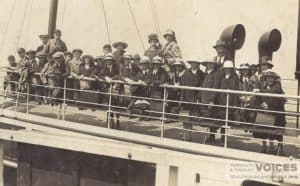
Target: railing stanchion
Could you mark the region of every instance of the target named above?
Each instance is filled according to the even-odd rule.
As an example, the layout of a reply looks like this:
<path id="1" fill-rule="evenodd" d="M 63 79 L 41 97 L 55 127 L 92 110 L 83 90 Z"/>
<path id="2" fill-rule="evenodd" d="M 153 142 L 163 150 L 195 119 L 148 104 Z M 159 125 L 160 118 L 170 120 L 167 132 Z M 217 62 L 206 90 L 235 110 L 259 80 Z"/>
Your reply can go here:
<path id="1" fill-rule="evenodd" d="M 17 91 L 16 101 L 15 108 L 15 117 L 17 117 L 17 110 L 19 99 L 20 93 L 21 92 Z"/>
<path id="2" fill-rule="evenodd" d="M 63 95 L 63 109 L 62 116 L 62 120 L 65 120 L 66 106 L 67 108 L 66 103 L 66 93 L 67 89 L 66 91 L 67 83 L 67 76 L 64 80 L 64 84 Z"/>
<path id="3" fill-rule="evenodd" d="M 4 96 L 2 106 L 1 105 L 2 111 L 3 116 L 4 115 L 5 103 L 6 103 L 7 95 L 7 89 L 5 89 L 4 92 Z"/>
<path id="4" fill-rule="evenodd" d="M 29 101 L 30 87 L 29 83 L 26 83 L 26 90 L 27 88 L 26 93 L 27 91 L 26 100 L 26 114 L 29 114 Z"/>
<path id="5" fill-rule="evenodd" d="M 167 95 L 167 90 L 166 86 L 164 86 L 163 91 L 163 101 L 162 110 L 161 125 L 161 137 L 162 139 L 164 135 L 164 131 L 165 115 L 165 111 L 166 103 L 167 97 L 166 99 Z"/>
<path id="6" fill-rule="evenodd" d="M 112 100 L 112 88 L 113 84 L 111 83 L 110 82 L 109 89 L 109 101 L 108 105 L 107 120 L 107 128 L 111 128 L 111 118 L 112 120 L 111 115 Z"/>
<path id="7" fill-rule="evenodd" d="M 224 137 L 224 148 L 227 148 L 228 138 L 227 133 L 229 132 L 227 131 L 228 127 L 229 113 L 229 93 L 227 90 L 226 95 L 226 107 L 225 122 L 225 128 L 223 125 L 224 129 L 224 135 L 223 133 Z"/>

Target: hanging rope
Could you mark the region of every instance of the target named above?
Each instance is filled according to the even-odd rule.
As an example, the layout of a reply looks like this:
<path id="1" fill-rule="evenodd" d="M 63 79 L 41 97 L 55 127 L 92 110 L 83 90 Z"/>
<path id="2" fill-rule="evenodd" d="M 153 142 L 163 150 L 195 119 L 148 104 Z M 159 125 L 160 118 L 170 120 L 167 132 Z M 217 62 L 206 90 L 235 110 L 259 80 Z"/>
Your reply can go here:
<path id="1" fill-rule="evenodd" d="M 161 38 L 161 31 L 160 27 L 159 22 L 158 14 L 156 9 L 155 0 L 151 0 L 152 2 L 154 13 L 155 17 L 158 30 L 158 33 Z"/>
<path id="2" fill-rule="evenodd" d="M 27 15 L 27 10 L 29 6 L 28 7 L 29 3 L 29 0 L 26 1 L 26 6 L 25 7 L 22 21 L 20 29 L 18 34 L 17 45 L 15 46 L 20 47 L 19 45 L 21 38 L 22 33 L 25 21 L 25 19 Z"/>
<path id="3" fill-rule="evenodd" d="M 12 6 L 10 10 L 8 21 L 5 27 L 5 28 L 3 35 L 2 33 L 3 37 L 1 42 L 0 51 L 2 54 L 2 49 L 4 44 L 5 38 L 6 40 L 8 30 L 12 17 L 13 13 L 15 8 L 16 0 L 14 0 Z"/>
<path id="4" fill-rule="evenodd" d="M 103 13 L 105 21 L 106 26 L 106 30 L 108 39 L 108 42 L 111 43 L 111 38 L 109 30 L 108 19 L 107 18 L 104 2 L 104 0 L 99 0 L 100 6 L 102 6 Z"/>
<path id="5" fill-rule="evenodd" d="M 31 3 L 29 13 L 29 17 L 27 29 L 26 36 L 25 45 L 25 49 L 27 47 L 29 34 L 31 21 L 32 12 L 33 4 L 34 0 L 31 0 Z"/>
<path id="6" fill-rule="evenodd" d="M 141 36 L 137 23 L 132 9 L 130 4 L 129 0 L 127 0 L 127 3 L 132 17 L 134 24 L 136 28 L 136 30 L 138 34 L 139 39 L 141 43 L 141 45 L 144 51 L 145 49 L 145 48 L 142 37 Z"/>
<path id="7" fill-rule="evenodd" d="M 61 21 L 61 27 L 62 27 L 64 23 L 65 11 L 66 13 L 67 0 L 64 0 L 63 9 Z"/>
<path id="8" fill-rule="evenodd" d="M 149 0 L 151 12 L 153 17 L 153 21 L 156 33 L 159 34 L 158 25 L 157 26 L 155 15 L 153 6 L 152 1 L 153 0 Z"/>

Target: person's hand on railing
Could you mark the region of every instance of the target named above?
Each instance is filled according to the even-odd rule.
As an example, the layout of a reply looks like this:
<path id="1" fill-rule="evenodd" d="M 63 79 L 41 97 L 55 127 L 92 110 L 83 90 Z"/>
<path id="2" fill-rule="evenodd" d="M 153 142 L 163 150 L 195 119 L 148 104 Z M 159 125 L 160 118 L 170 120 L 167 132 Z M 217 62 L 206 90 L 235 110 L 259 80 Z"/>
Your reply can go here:
<path id="1" fill-rule="evenodd" d="M 209 110 L 213 107 L 209 105 L 214 105 L 214 102 L 213 101 L 209 101 L 208 104 L 209 104 L 208 108 Z"/>
<path id="2" fill-rule="evenodd" d="M 80 75 L 79 78 L 80 80 L 84 79 L 84 75 Z"/>
<path id="3" fill-rule="evenodd" d="M 261 108 L 264 109 L 268 109 L 268 107 L 267 103 L 263 102 L 261 105 Z"/>
<path id="4" fill-rule="evenodd" d="M 107 83 L 112 83 L 112 78 L 111 78 L 107 76 L 106 75 L 105 80 Z"/>

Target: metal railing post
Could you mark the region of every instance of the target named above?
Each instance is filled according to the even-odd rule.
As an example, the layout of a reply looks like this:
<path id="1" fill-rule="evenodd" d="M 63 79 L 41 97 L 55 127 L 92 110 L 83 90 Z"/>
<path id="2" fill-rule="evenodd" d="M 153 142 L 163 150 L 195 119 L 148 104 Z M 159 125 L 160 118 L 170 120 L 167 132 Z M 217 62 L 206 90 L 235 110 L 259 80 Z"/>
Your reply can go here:
<path id="1" fill-rule="evenodd" d="M 4 96 L 2 106 L 1 105 L 2 111 L 2 115 L 4 115 L 5 103 L 6 103 L 7 93 L 7 89 L 5 89 L 4 92 Z"/>
<path id="2" fill-rule="evenodd" d="M 227 90 L 226 95 L 226 109 L 225 122 L 225 126 L 223 126 L 224 130 L 224 135 L 223 133 L 224 137 L 224 148 L 227 148 L 228 139 L 227 134 L 228 130 L 227 132 L 228 127 L 229 113 L 229 93 Z"/>
<path id="3" fill-rule="evenodd" d="M 63 95 L 63 109 L 62 116 L 62 120 L 65 120 L 66 106 L 67 108 L 66 103 L 66 93 L 67 89 L 66 91 L 67 83 L 67 76 L 64 80 L 64 84 Z"/>
<path id="4" fill-rule="evenodd" d="M 165 115 L 165 111 L 166 103 L 167 97 L 166 99 L 167 95 L 167 90 L 166 86 L 164 86 L 163 91 L 164 91 L 163 94 L 163 101 L 162 110 L 161 125 L 161 137 L 162 139 L 164 135 L 164 131 Z"/>
<path id="5" fill-rule="evenodd" d="M 26 94 L 26 114 L 29 114 L 29 101 L 30 87 L 29 83 L 26 83 L 26 90 L 27 88 L 26 92 L 27 96 Z"/>
<path id="6" fill-rule="evenodd" d="M 111 116 L 111 112 L 112 108 L 111 110 L 112 104 L 112 89 L 113 83 L 110 83 L 109 90 L 109 101 L 108 105 L 107 120 L 107 128 L 111 128 L 111 118 L 112 120 Z"/>
<path id="7" fill-rule="evenodd" d="M 17 91 L 17 94 L 15 108 L 15 117 L 17 117 L 17 110 L 19 99 L 20 93 L 21 92 Z"/>

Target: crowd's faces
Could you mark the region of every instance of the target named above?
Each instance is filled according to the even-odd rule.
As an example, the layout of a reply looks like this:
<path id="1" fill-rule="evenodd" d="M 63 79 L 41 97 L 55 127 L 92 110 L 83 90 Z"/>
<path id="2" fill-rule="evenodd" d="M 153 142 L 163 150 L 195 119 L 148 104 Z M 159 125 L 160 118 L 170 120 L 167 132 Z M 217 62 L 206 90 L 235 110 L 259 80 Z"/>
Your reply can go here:
<path id="1" fill-rule="evenodd" d="M 250 70 L 248 69 L 243 69 L 242 71 L 241 69 L 241 73 L 243 76 L 247 76 L 249 74 Z"/>
<path id="2" fill-rule="evenodd" d="M 197 63 L 192 63 L 194 62 L 190 63 L 191 65 L 191 69 L 194 70 L 200 69 L 199 68 L 199 64 Z"/>
<path id="3" fill-rule="evenodd" d="M 105 55 L 112 52 L 111 48 L 107 47 L 106 47 L 104 48 L 103 49 L 103 54 Z"/>
<path id="4" fill-rule="evenodd" d="M 77 51 L 76 50 L 73 54 L 73 56 L 75 59 L 79 59 L 81 57 L 81 53 Z"/>
<path id="5" fill-rule="evenodd" d="M 18 56 L 22 59 L 26 56 L 25 52 L 20 52 L 19 51 Z"/>
<path id="6" fill-rule="evenodd" d="M 130 66 L 132 62 L 131 61 L 133 60 L 129 59 L 124 59 L 124 64 L 126 67 L 130 67 Z"/>
<path id="7" fill-rule="evenodd" d="M 180 65 L 175 65 L 175 69 L 178 73 L 179 72 L 183 71 L 184 67 Z"/>
<path id="8" fill-rule="evenodd" d="M 118 45 L 116 49 L 119 51 L 123 51 L 124 50 L 124 46 L 122 45 Z"/>
<path id="9" fill-rule="evenodd" d="M 55 58 L 54 60 L 59 63 L 63 63 L 64 62 L 64 58 L 62 57 L 58 57 L 60 58 Z"/>
<path id="10" fill-rule="evenodd" d="M 48 42 L 48 38 L 41 38 L 41 41 L 43 45 L 46 45 Z"/>
<path id="11" fill-rule="evenodd" d="M 210 63 L 208 63 L 206 67 L 208 71 L 209 70 L 213 70 L 214 69 L 214 65 Z"/>
<path id="12" fill-rule="evenodd" d="M 216 50 L 218 56 L 221 57 L 225 56 L 225 48 L 223 47 L 217 47 Z"/>
<path id="13" fill-rule="evenodd" d="M 72 58 L 72 55 L 69 54 L 65 56 L 65 59 L 68 61 L 72 60 L 73 56 Z"/>
<path id="14" fill-rule="evenodd" d="M 29 60 L 31 60 L 35 58 L 35 55 L 31 54 L 29 54 L 28 57 Z"/>
<path id="15" fill-rule="evenodd" d="M 266 71 L 272 68 L 271 67 L 271 66 L 267 64 L 262 64 L 261 67 L 261 71 Z"/>
<path id="16" fill-rule="evenodd" d="M 224 71 L 225 75 L 229 75 L 233 74 L 233 69 L 231 68 L 224 68 Z"/>
<path id="17" fill-rule="evenodd" d="M 158 69 L 162 66 L 159 64 L 152 64 L 154 70 L 155 69 Z"/>
<path id="18" fill-rule="evenodd" d="M 174 40 L 173 36 L 169 35 L 166 35 L 165 38 L 168 43 L 173 41 Z"/>
<path id="19" fill-rule="evenodd" d="M 255 74 L 257 72 L 257 68 L 255 67 L 251 67 L 250 69 L 252 74 Z"/>
<path id="20" fill-rule="evenodd" d="M 92 62 L 93 61 L 89 58 L 86 58 L 84 61 L 84 62 L 86 65 L 90 65 Z"/>
<path id="21" fill-rule="evenodd" d="M 13 67 L 16 66 L 16 62 L 15 59 L 10 60 L 8 61 L 9 65 Z"/>
<path id="22" fill-rule="evenodd" d="M 149 63 L 142 63 L 144 64 L 140 64 L 140 66 L 141 70 L 145 70 L 149 69 Z"/>
<path id="23" fill-rule="evenodd" d="M 113 62 L 112 61 L 108 61 L 104 64 L 109 68 L 113 66 Z"/>
<path id="24" fill-rule="evenodd" d="M 150 46 L 156 48 L 158 43 L 159 43 L 158 40 L 156 40 L 152 39 L 151 41 L 150 39 Z"/>
<path id="25" fill-rule="evenodd" d="M 57 40 L 61 38 L 61 34 L 59 33 L 55 33 L 54 35 L 54 39 L 56 39 Z"/>
<path id="26" fill-rule="evenodd" d="M 275 82 L 275 77 L 271 76 L 267 76 L 266 79 L 267 86 L 272 86 Z"/>

